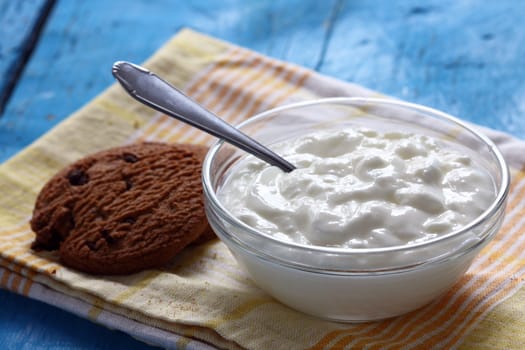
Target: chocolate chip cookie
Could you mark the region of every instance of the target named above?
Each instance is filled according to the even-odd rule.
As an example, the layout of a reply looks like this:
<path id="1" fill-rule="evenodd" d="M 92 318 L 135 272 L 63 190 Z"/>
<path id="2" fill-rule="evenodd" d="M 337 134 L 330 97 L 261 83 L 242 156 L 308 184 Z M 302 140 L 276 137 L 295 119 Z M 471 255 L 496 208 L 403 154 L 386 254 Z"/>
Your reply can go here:
<path id="1" fill-rule="evenodd" d="M 206 219 L 203 206 L 201 178 L 201 166 L 206 150 L 204 146 L 182 144 L 140 143 L 106 150 L 86 157 L 68 166 L 55 175 L 43 188 L 37 198 L 31 222 L 36 238 L 33 244 L 33 249 L 58 250 L 61 262 L 65 265 L 85 272 L 97 274 L 127 274 L 150 268 L 163 266 L 185 247 L 202 236 L 209 238 L 211 230 Z"/>

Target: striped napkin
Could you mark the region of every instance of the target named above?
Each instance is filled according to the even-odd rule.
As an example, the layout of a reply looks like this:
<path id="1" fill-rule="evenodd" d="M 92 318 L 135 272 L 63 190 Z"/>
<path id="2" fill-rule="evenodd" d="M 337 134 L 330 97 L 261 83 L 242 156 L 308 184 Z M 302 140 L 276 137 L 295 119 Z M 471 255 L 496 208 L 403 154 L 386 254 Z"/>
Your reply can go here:
<path id="1" fill-rule="evenodd" d="M 376 349 L 449 348 L 525 348 L 525 234 L 525 183 L 524 179 L 525 143 L 505 134 L 483 129 L 500 146 L 512 169 L 513 179 L 506 220 L 495 240 L 487 246 L 464 277 L 443 297 L 422 309 L 397 318 L 373 323 L 347 324 L 328 322 L 296 312 L 277 302 L 256 287 L 238 266 L 225 246 L 218 240 L 186 250 L 167 267 L 126 276 L 110 277 L 86 275 L 61 266 L 55 253 L 34 253 L 29 248 L 34 236 L 28 225 L 36 195 L 45 182 L 60 168 L 84 155 L 105 148 L 143 140 L 209 144 L 213 140 L 203 133 L 149 109 L 130 99 L 120 87 L 114 85 L 36 142 L 0 166 L 0 287 L 46 302 L 110 327 L 122 330 L 142 340 L 168 348 L 210 349 L 215 347 L 233 349 L 335 349 L 368 347 Z M 297 66 L 275 60 L 189 30 L 183 30 L 155 54 L 145 65 L 230 122 L 237 123 L 260 111 L 294 101 L 337 96 L 378 96 L 378 94 L 355 85 L 338 81 Z"/>

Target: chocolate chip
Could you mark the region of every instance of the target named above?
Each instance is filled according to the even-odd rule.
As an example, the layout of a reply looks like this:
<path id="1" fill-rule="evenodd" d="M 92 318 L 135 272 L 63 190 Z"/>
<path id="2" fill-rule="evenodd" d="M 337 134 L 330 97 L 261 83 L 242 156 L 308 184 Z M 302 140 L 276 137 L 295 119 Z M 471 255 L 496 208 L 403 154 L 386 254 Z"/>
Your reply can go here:
<path id="1" fill-rule="evenodd" d="M 80 186 L 85 184 L 90 181 L 89 180 L 89 176 L 83 171 L 79 169 L 73 169 L 67 174 L 67 178 L 72 186 Z"/>
<path id="2" fill-rule="evenodd" d="M 96 251 L 97 249 L 96 244 L 95 242 L 87 241 L 85 242 L 88 247 L 91 251 Z"/>
<path id="3" fill-rule="evenodd" d="M 51 250 L 55 250 L 59 248 L 62 240 L 60 236 L 60 234 L 56 229 L 52 229 L 51 232 L 51 238 L 46 244 L 46 249 Z"/>
<path id="4" fill-rule="evenodd" d="M 69 225 L 69 230 L 71 230 L 75 228 L 76 224 L 75 219 L 73 215 L 70 216 Z"/>
<path id="5" fill-rule="evenodd" d="M 126 189 L 126 190 L 130 190 L 133 186 L 133 184 L 130 179 L 127 178 L 123 181 L 125 181 Z"/>
<path id="6" fill-rule="evenodd" d="M 133 154 L 129 153 L 124 153 L 123 156 L 124 161 L 130 163 L 134 163 L 138 161 L 138 157 Z"/>
<path id="7" fill-rule="evenodd" d="M 136 219 L 132 217 L 127 217 L 122 220 L 123 223 L 134 224 L 136 221 Z"/>
<path id="8" fill-rule="evenodd" d="M 114 238 L 111 236 L 109 230 L 103 229 L 100 232 L 102 236 L 106 241 L 109 244 L 111 244 L 115 242 Z"/>

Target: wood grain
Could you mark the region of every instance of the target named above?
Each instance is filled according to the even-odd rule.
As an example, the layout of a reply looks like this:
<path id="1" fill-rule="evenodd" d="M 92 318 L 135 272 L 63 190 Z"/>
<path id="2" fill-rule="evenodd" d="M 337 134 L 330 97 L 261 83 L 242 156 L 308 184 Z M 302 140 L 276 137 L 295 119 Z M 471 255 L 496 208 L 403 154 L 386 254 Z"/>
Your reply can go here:
<path id="1" fill-rule="evenodd" d="M 1 116 L 5 104 L 8 100 L 26 63 L 30 56 L 44 24 L 54 3 L 54 0 L 24 0 L 15 2 L 11 1 L 4 1 L 0 2 L 0 37 L 5 38 L 0 45 L 0 81 L 0 114 Z"/>

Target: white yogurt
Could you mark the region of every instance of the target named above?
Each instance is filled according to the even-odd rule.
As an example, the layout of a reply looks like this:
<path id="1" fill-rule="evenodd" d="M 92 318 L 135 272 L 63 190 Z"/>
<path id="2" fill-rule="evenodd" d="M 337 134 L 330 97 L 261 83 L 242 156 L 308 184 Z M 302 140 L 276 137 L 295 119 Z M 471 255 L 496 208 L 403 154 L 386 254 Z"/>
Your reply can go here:
<path id="1" fill-rule="evenodd" d="M 472 221 L 488 207 L 495 197 L 495 186 L 490 175 L 466 155 L 442 146 L 440 142 L 427 136 L 398 132 L 381 133 L 364 129 L 354 130 L 316 132 L 276 145 L 273 149 L 298 167 L 292 173 L 286 173 L 253 157 L 249 157 L 234 168 L 219 193 L 220 200 L 231 213 L 249 226 L 284 241 L 310 245 L 349 248 L 377 248 L 413 244 L 452 232 Z"/>

